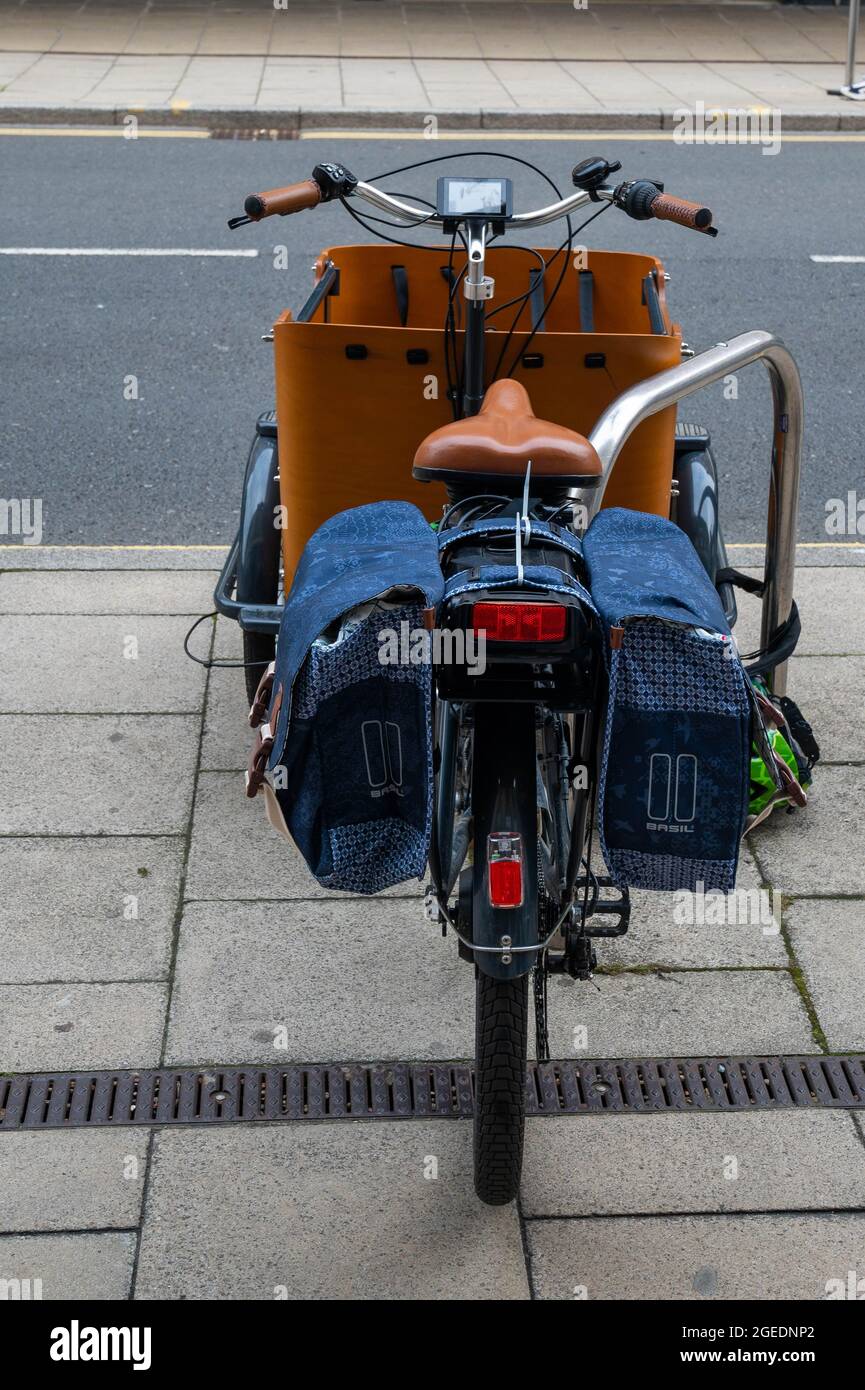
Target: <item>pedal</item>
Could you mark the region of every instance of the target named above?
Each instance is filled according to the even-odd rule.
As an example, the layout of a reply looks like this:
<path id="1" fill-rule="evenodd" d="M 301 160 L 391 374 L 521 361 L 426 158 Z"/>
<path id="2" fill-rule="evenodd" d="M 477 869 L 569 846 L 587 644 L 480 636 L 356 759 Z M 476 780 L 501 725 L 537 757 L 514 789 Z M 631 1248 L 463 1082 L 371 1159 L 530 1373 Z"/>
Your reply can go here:
<path id="1" fill-rule="evenodd" d="M 631 906 L 628 888 L 619 889 L 608 876 L 593 876 L 598 890 L 606 888 L 616 890 L 616 896 L 603 899 L 598 891 L 588 916 L 584 931 L 588 938 L 615 938 L 627 933 L 629 926 Z M 617 917 L 618 921 L 615 925 L 590 927 L 589 923 L 595 916 L 606 916 Z M 581 880 L 577 881 L 577 888 L 581 887 Z M 582 884 L 585 888 L 585 879 Z"/>

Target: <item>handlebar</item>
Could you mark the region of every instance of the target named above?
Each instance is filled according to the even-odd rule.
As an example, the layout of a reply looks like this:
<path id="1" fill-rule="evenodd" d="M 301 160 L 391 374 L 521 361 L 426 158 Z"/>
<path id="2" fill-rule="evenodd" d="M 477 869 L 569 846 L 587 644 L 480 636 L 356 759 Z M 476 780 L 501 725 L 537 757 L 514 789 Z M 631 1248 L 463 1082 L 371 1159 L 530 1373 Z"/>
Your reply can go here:
<path id="1" fill-rule="evenodd" d="M 357 198 L 396 218 L 403 224 L 442 227 L 446 219 L 424 207 L 395 197 L 372 185 L 359 180 L 340 164 L 322 164 L 315 167 L 311 178 L 298 183 L 248 196 L 245 201 L 245 216 L 231 219 L 228 225 L 232 228 L 273 215 L 289 215 L 337 198 Z M 612 202 L 638 221 L 653 218 L 672 222 L 713 236 L 717 235 L 710 208 L 665 193 L 661 184 L 648 180 L 637 180 L 609 187 L 596 178 L 583 176 L 584 186 L 564 199 L 536 210 L 513 214 L 506 224 L 519 229 L 532 229 L 562 218 L 592 202 Z M 608 170 L 620 167 L 605 165 Z"/>
<path id="2" fill-rule="evenodd" d="M 653 201 L 651 205 L 652 216 L 656 219 L 669 221 L 704 232 L 712 229 L 712 212 L 707 207 L 661 192 Z"/>
<path id="3" fill-rule="evenodd" d="M 321 201 L 322 195 L 320 187 L 313 178 L 298 183 L 248 196 L 245 201 L 244 208 L 249 219 L 255 222 L 272 215 L 286 215 L 316 206 Z"/>

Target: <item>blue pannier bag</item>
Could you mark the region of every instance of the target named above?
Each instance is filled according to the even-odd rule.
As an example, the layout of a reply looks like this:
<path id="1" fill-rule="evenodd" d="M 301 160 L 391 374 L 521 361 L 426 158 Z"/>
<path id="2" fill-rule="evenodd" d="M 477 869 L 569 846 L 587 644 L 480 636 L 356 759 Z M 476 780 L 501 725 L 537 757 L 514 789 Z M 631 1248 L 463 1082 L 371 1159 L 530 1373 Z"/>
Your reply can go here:
<path id="1" fill-rule="evenodd" d="M 251 725 L 261 725 L 247 776 L 248 796 L 263 788 L 270 822 L 294 841 L 316 879 L 323 887 L 368 895 L 424 874 L 430 841 L 433 791 L 432 754 L 432 669 L 415 634 L 427 630 L 444 590 L 435 533 L 420 511 L 408 503 L 391 501 L 357 507 L 332 517 L 307 541 L 281 619 L 276 659 L 264 676 L 250 714 Z"/>
<path id="2" fill-rule="evenodd" d="M 658 890 L 732 890 L 735 882 L 739 848 L 748 810 L 753 696 L 718 595 L 689 539 L 674 523 L 656 516 L 613 507 L 596 515 L 583 539 L 590 589 L 605 628 L 609 692 L 599 777 L 598 820 L 602 852 L 610 875 L 618 886 Z"/>

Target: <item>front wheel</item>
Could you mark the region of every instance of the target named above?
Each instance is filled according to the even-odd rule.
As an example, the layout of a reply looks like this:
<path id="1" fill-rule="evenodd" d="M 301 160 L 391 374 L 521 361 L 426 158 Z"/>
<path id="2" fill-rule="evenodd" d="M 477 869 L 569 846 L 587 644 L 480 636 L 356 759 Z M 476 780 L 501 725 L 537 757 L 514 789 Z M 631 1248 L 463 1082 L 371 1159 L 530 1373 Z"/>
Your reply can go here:
<path id="1" fill-rule="evenodd" d="M 487 1204 L 500 1205 L 510 1203 L 517 1195 L 521 1173 L 524 1134 L 527 1046 L 528 976 L 500 980 L 478 972 L 476 984 L 476 1054 L 474 1130 L 474 1182 L 478 1197 Z"/>

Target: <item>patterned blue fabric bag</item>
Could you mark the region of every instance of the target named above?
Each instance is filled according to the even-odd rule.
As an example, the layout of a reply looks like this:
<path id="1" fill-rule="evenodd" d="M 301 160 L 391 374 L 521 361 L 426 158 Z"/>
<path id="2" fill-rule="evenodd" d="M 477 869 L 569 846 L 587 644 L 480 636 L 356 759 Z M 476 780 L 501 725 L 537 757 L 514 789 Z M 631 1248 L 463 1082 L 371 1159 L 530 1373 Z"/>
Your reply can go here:
<path id="1" fill-rule="evenodd" d="M 269 820 L 296 843 L 313 875 L 326 888 L 369 894 L 424 874 L 430 838 L 432 806 L 432 671 L 429 661 L 382 663 L 382 632 L 407 637 L 427 627 L 426 616 L 441 600 L 443 585 L 435 534 L 417 507 L 401 502 L 383 502 L 355 508 L 332 517 L 311 537 L 303 552 L 282 617 L 276 660 L 264 677 L 250 715 L 253 726 L 263 720 L 247 777 L 247 794 L 253 796 L 263 787 Z M 421 648 L 402 641 L 401 656 Z"/>
<path id="2" fill-rule="evenodd" d="M 740 842 L 748 810 L 752 703 L 751 685 L 737 654 L 719 597 L 688 538 L 676 525 L 660 517 L 622 509 L 600 511 L 583 537 L 590 587 L 607 635 L 609 695 L 599 781 L 598 819 L 602 851 L 611 877 L 620 886 L 660 890 L 730 890 L 734 887 Z"/>

